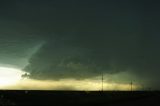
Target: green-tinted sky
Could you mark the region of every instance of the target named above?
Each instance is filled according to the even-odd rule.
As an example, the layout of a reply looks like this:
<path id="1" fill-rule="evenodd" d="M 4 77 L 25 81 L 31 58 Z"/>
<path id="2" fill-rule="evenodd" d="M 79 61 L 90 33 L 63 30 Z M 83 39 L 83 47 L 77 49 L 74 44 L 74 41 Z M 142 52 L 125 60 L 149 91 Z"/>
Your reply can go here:
<path id="1" fill-rule="evenodd" d="M 101 75 L 102 73 L 111 74 L 116 74 L 120 72 L 129 72 L 145 81 L 151 82 L 151 83 L 156 89 L 160 88 L 159 84 L 160 80 L 159 76 L 160 72 L 160 41 L 160 34 L 159 30 L 160 26 L 160 12 L 159 2 L 144 0 L 72 0 L 1 0 L 0 3 L 0 65 L 11 65 L 22 68 L 31 74 L 31 78 L 44 80 L 47 79 L 52 79 L 54 80 L 66 78 L 82 79 L 95 77 Z"/>

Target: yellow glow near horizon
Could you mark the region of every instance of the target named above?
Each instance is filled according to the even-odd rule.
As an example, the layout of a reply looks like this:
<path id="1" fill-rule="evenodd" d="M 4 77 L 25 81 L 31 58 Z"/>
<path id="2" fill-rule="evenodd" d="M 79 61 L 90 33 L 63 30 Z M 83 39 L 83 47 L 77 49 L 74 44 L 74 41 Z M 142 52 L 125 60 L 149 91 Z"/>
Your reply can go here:
<path id="1" fill-rule="evenodd" d="M 21 75 L 25 73 L 22 70 L 13 68 L 1 67 L 0 68 L 0 89 L 6 89 L 13 90 L 11 89 L 18 90 L 77 90 L 90 91 L 94 90 L 97 91 L 102 90 L 102 85 L 101 80 L 95 79 L 85 79 L 81 80 L 69 79 L 64 79 L 56 81 L 57 80 L 41 80 L 27 79 L 23 79 L 22 80 Z M 116 83 L 111 82 L 109 81 L 105 81 L 104 84 L 104 90 L 130 90 L 130 84 Z M 133 89 L 136 90 L 137 90 L 139 86 L 137 85 L 133 85 Z"/>
<path id="2" fill-rule="evenodd" d="M 74 90 L 78 91 L 76 90 L 89 91 L 98 91 L 102 90 L 102 87 L 101 82 L 97 81 L 89 80 L 76 80 L 70 79 L 67 80 L 63 79 L 65 80 L 53 81 L 44 81 L 29 79 L 26 79 L 22 80 L 14 86 L 8 86 L 7 90 L 8 89 L 12 89 L 29 90 Z M 130 84 L 126 84 L 110 83 L 106 83 L 108 82 L 104 83 L 104 90 L 124 90 L 129 91 L 130 89 Z M 137 90 L 138 89 L 138 85 L 133 85 L 133 90 Z"/>
<path id="3" fill-rule="evenodd" d="M 20 82 L 21 76 L 24 72 L 20 71 L 22 70 L 17 69 L 4 67 L 0 67 L 0 87 L 2 87 L 16 84 L 19 80 Z"/>

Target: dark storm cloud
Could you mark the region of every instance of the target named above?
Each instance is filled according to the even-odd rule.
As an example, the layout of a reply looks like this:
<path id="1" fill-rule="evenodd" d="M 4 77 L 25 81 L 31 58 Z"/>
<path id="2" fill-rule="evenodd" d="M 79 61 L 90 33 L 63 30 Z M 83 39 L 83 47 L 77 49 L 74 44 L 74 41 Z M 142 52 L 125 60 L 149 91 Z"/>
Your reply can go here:
<path id="1" fill-rule="evenodd" d="M 31 73 L 31 77 L 39 79 L 50 79 L 73 78 L 80 79 L 93 77 L 106 73 L 114 74 L 123 71 L 133 71 L 137 76 L 141 76 L 145 77 L 151 74 L 156 74 L 159 73 L 159 66 L 158 66 L 160 55 L 159 57 L 159 52 L 160 52 L 158 48 L 160 44 L 158 43 L 159 39 L 158 32 L 155 28 L 158 27 L 156 14 L 153 5 L 148 10 L 146 3 L 142 3 L 137 4 L 133 2 L 125 3 L 116 2 L 99 3 L 87 4 L 85 1 L 81 4 L 69 4 L 65 3 L 55 10 L 51 16 L 57 17 L 50 20 L 52 27 L 47 24 L 49 28 L 48 30 L 53 29 L 54 35 L 49 37 L 49 39 L 45 45 L 34 55 L 31 57 L 29 65 L 25 69 L 26 71 Z M 151 75 L 150 78 L 154 76 L 156 80 L 156 76 Z"/>
<path id="2" fill-rule="evenodd" d="M 40 45 L 43 40 L 41 36 L 37 36 L 39 35 L 36 30 L 27 24 L 29 22 L 26 22 L 16 19 L 16 17 L 20 17 L 20 13 L 17 11 L 16 10 L 16 3 L 14 0 L 9 2 L 7 1 L 2 1 L 4 0 L 0 1 L 0 11 L 1 15 L 0 16 L 0 65 L 3 64 L 17 66 L 22 68 L 23 66 L 27 64 L 27 61 L 31 54 L 36 49 L 37 45 Z"/>
<path id="3" fill-rule="evenodd" d="M 28 0 L 14 0 L 10 3 L 2 2 L 3 5 L 0 10 L 2 14 L 0 22 L 4 25 L 0 25 L 2 34 L 0 35 L 8 34 L 8 36 L 14 36 L 17 41 L 27 42 L 18 49 L 17 51 L 23 50 L 22 48 L 30 48 L 29 44 L 43 40 L 47 42 L 30 58 L 29 63 L 25 68 L 26 71 L 31 73 L 31 78 L 42 79 L 52 79 L 73 78 L 80 79 L 94 77 L 102 74 L 103 73 L 108 73 L 113 74 L 124 71 L 133 71 L 137 76 L 141 76 L 143 78 L 155 80 L 159 82 L 160 80 L 158 77 L 160 67 L 159 66 L 160 53 L 159 46 L 160 46 L 159 39 L 159 29 L 160 19 L 158 2 L 127 0 L 120 1 L 116 0 L 109 1 L 103 0 L 94 0 L 90 1 L 76 0 L 69 1 L 59 0 L 32 1 Z M 29 42 L 30 40 L 31 39 L 34 41 Z M 19 41 L 18 38 L 22 38 Z"/>

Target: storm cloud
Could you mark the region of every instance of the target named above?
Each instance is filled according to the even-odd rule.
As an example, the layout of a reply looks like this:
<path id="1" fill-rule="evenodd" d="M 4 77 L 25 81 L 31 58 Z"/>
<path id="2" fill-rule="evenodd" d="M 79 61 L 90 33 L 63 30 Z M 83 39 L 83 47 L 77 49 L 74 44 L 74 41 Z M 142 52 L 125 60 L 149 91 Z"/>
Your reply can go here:
<path id="1" fill-rule="evenodd" d="M 30 64 L 24 69 L 29 72 L 30 72 L 32 77 L 43 79 L 47 79 L 76 78 L 83 78 L 94 77 L 102 74 L 103 73 L 107 73 L 112 74 L 117 73 L 123 71 L 133 71 L 139 75 L 147 73 L 158 72 L 157 68 L 160 67 L 156 64 L 159 57 L 158 52 L 158 48 L 155 41 L 151 43 L 151 39 L 150 39 L 145 36 L 126 35 L 120 36 L 115 35 L 110 36 L 104 35 L 95 35 L 86 33 L 87 35 L 82 34 L 81 36 L 71 35 L 73 36 L 63 36 L 65 37 L 60 36 L 51 41 L 49 41 L 44 45 L 41 48 L 30 60 Z M 157 54 L 150 55 L 154 52 Z"/>
<path id="2" fill-rule="evenodd" d="M 0 43 L 1 57 L 4 57 L 10 56 L 10 58 L 17 59 L 16 57 L 27 57 L 28 63 L 23 70 L 30 73 L 30 77 L 34 79 L 47 80 L 53 80 L 69 78 L 78 79 L 84 79 L 96 77 L 102 75 L 102 73 L 107 74 L 115 74 L 126 71 L 130 72 L 143 79 L 157 84 L 160 80 L 158 77 L 160 69 L 159 62 L 160 58 L 159 39 L 160 41 L 159 31 L 160 17 L 159 13 L 160 9 L 158 3 L 141 0 L 142 1 L 130 0 L 131 1 L 125 0 L 120 1 L 116 0 L 98 0 L 100 1 L 94 0 L 90 1 L 76 0 L 67 1 L 61 0 L 47 0 L 43 1 L 41 0 L 37 1 L 23 0 L 14 0 L 9 3 L 5 2 L 1 3 L 1 7 L 2 17 L 0 18 L 1 26 L 1 38 Z M 11 59 L 7 60 L 5 57 L 4 61 L 9 64 L 15 64 L 10 62 Z M 36 47 L 40 44 L 33 54 L 31 47 Z"/>

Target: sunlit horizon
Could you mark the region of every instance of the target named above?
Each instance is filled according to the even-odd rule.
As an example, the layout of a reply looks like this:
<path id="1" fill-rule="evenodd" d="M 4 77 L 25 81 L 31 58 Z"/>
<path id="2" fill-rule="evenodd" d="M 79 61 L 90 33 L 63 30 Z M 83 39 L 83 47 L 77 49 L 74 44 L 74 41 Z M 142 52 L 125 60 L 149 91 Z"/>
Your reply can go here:
<path id="1" fill-rule="evenodd" d="M 73 90 L 78 91 L 76 90 L 91 91 L 98 91 L 102 90 L 102 83 L 100 78 L 98 79 L 85 79 L 81 80 L 71 79 L 51 80 L 38 80 L 34 79 L 24 78 L 22 76 L 25 72 L 19 69 L 14 68 L 0 67 L 0 89 L 13 90 Z M 127 91 L 131 90 L 131 86 L 130 84 L 122 83 L 108 82 L 104 81 L 103 86 L 103 90 L 110 90 L 108 91 L 117 90 L 123 90 Z M 139 85 L 133 85 L 133 90 L 135 90 L 139 89 Z"/>

